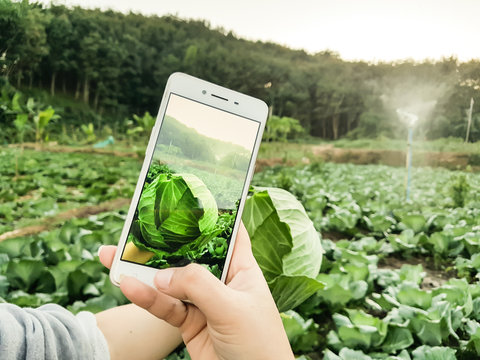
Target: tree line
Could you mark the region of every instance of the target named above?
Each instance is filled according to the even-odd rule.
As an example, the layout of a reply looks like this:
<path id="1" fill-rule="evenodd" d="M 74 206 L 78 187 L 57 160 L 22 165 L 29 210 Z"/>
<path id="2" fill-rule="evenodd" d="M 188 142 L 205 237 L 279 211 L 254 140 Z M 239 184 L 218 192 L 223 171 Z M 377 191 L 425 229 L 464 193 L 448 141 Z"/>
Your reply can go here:
<path id="1" fill-rule="evenodd" d="M 461 63 L 454 58 L 423 62 L 407 61 L 375 64 L 343 61 L 336 53 L 329 51 L 312 54 L 271 43 L 248 41 L 222 29 L 214 29 L 205 21 L 184 20 L 173 16 L 145 16 L 133 13 L 125 14 L 112 11 L 89 10 L 78 7 L 68 8 L 62 5 L 43 6 L 35 3 L 0 0 L 0 69 L 2 77 L 19 89 L 42 88 L 54 95 L 63 93 L 85 103 L 111 122 L 134 113 L 156 113 L 167 78 L 172 72 L 181 71 L 263 99 L 277 116 L 298 119 L 308 134 L 328 139 L 336 139 L 346 136 L 354 137 L 402 136 L 407 130 L 395 111 L 400 108 L 417 113 L 420 117 L 417 135 L 429 139 L 451 136 L 464 137 L 467 124 L 467 111 L 471 97 L 480 106 L 480 60 Z M 474 110 L 470 141 L 480 140 L 480 113 Z"/>

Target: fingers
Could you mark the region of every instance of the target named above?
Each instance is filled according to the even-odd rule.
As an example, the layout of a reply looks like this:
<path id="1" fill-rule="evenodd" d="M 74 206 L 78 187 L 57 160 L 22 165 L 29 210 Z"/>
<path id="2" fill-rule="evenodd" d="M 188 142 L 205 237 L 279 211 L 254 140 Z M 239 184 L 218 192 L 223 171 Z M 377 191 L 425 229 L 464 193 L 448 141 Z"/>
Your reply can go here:
<path id="1" fill-rule="evenodd" d="M 164 269 L 158 271 L 154 279 L 154 284 L 157 290 L 131 277 L 125 277 L 120 284 L 120 288 L 126 297 L 132 302 L 174 326 L 179 327 L 186 321 L 189 312 L 187 307 L 192 306 L 182 301 L 187 301 L 192 303 L 210 320 L 222 321 L 225 313 L 230 304 L 234 290 L 229 288 L 202 266 L 197 264 L 191 264 L 185 267 Z M 228 277 L 232 278 L 239 270 L 258 267 L 252 253 L 251 246 L 247 231 L 242 222 L 237 235 L 231 265 Z M 99 252 L 100 260 L 106 267 L 110 267 L 116 250 L 116 246 L 102 246 Z"/>
<path id="2" fill-rule="evenodd" d="M 205 268 L 197 264 L 191 264 L 185 267 L 164 269 L 158 271 L 154 279 L 154 284 L 159 291 L 174 298 L 191 302 L 208 318 L 214 320 L 220 317 L 231 299 L 231 290 Z"/>
<path id="3" fill-rule="evenodd" d="M 247 231 L 242 221 L 237 234 L 231 261 L 226 281 L 228 283 L 237 273 L 243 269 L 247 269 L 253 266 L 257 266 L 256 261 L 253 255 L 252 250 L 250 239 Z"/>
<path id="4" fill-rule="evenodd" d="M 237 234 L 234 251 L 234 258 L 237 259 L 236 262 L 249 264 L 256 263 L 255 259 L 252 252 L 252 247 L 249 235 L 242 221 L 240 224 L 239 230 Z"/>
<path id="5" fill-rule="evenodd" d="M 138 280 L 132 277 L 125 277 L 120 284 L 120 288 L 126 297 L 135 304 L 143 308 L 159 318 L 164 320 L 173 326 L 180 327 L 186 319 L 188 313 L 186 304 L 179 300 L 164 293 L 160 292 Z"/>
<path id="6" fill-rule="evenodd" d="M 181 329 L 184 342 L 187 343 L 206 326 L 206 316 L 194 305 L 186 303 L 167 294 L 157 290 L 132 277 L 124 277 L 120 284 L 120 288 L 126 297 L 136 305 L 148 311 L 153 315 L 165 321 L 171 325 Z"/>
<path id="7" fill-rule="evenodd" d="M 104 245 L 99 248 L 99 252 L 98 254 L 100 261 L 103 265 L 109 269 L 110 269 L 116 252 L 117 247 L 112 245 Z"/>

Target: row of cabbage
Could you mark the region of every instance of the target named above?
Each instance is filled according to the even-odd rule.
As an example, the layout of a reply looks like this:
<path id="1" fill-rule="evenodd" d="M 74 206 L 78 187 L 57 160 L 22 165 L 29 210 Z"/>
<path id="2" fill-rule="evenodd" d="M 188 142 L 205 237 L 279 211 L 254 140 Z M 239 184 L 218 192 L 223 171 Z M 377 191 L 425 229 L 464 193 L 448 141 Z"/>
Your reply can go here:
<path id="1" fill-rule="evenodd" d="M 92 205 L 120 197 L 127 198 L 131 197 L 141 164 L 138 160 L 104 155 L 94 155 L 75 153 L 56 153 L 10 148 L 2 148 L 0 154 L 0 234 L 30 224 L 39 218 L 55 215 L 61 211 L 85 205 Z"/>

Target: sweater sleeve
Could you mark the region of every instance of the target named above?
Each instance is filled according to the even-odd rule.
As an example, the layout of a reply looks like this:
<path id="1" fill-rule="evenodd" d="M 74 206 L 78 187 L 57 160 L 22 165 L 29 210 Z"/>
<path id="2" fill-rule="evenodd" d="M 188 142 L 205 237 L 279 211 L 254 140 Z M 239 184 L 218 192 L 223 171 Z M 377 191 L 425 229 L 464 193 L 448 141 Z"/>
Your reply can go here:
<path id="1" fill-rule="evenodd" d="M 54 304 L 44 305 L 36 309 L 30 308 L 21 308 L 15 305 L 3 303 L 0 307 L 0 359 L 59 360 L 63 359 L 76 360 L 106 360 L 110 358 L 107 343 L 103 335 L 97 326 L 95 316 L 89 312 L 82 312 L 74 315 L 61 306 Z"/>

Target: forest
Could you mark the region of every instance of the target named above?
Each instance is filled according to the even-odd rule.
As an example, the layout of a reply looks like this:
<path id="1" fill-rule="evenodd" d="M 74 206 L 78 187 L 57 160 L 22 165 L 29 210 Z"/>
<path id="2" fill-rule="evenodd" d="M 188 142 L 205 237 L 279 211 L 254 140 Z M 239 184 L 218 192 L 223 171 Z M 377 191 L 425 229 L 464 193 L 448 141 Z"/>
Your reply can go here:
<path id="1" fill-rule="evenodd" d="M 386 63 L 347 62 L 331 51 L 310 54 L 271 43 L 247 41 L 224 29 L 212 28 L 207 21 L 186 20 L 171 16 L 145 16 L 133 13 L 125 14 L 112 11 L 89 10 L 78 7 L 69 8 L 62 5 L 43 6 L 35 3 L 0 0 L 0 88 L 8 83 L 27 93 L 42 90 L 40 97 L 53 96 L 48 101 L 62 117 L 62 123 L 74 126 L 91 122 L 97 127 L 107 124 L 115 129 L 122 126 L 122 121 L 131 114 L 156 113 L 168 75 L 176 71 L 182 71 L 265 100 L 275 115 L 297 119 L 309 135 L 331 140 L 349 138 L 404 137 L 407 128 L 399 121 L 396 110 L 400 108 L 418 114 L 420 118 L 416 135 L 422 139 L 429 140 L 452 136 L 464 138 L 467 126 L 467 112 L 471 99 L 480 104 L 480 60 L 461 63 L 453 57 L 435 61 Z M 474 111 L 469 141 L 480 141 L 480 115 Z M 71 108 L 60 100 L 65 98 L 81 101 L 97 115 Z M 12 117 L 2 111 L 0 117 L 2 129 L 13 129 Z"/>

